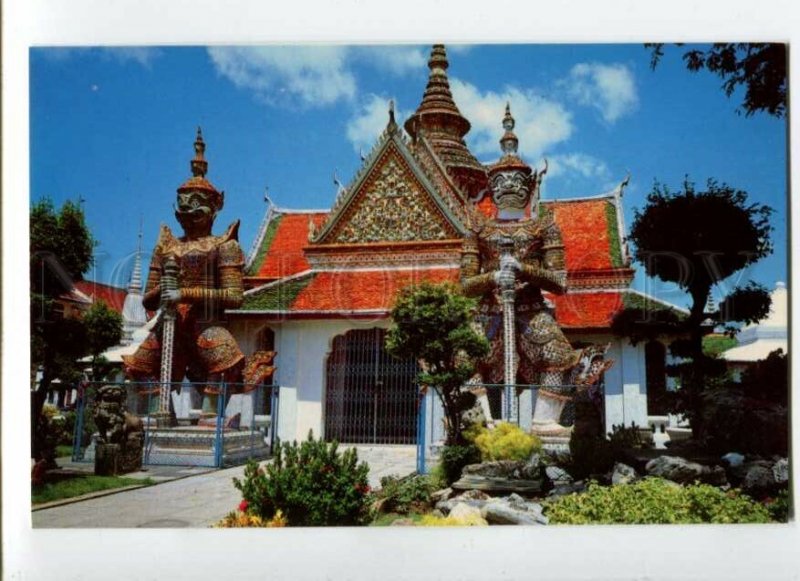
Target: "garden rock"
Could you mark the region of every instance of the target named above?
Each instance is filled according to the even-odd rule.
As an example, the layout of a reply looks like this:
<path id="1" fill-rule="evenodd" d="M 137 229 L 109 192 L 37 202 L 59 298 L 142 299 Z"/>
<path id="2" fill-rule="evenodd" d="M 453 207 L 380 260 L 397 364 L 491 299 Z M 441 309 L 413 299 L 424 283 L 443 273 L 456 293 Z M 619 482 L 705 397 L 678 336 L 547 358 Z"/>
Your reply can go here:
<path id="1" fill-rule="evenodd" d="M 636 480 L 638 476 L 634 468 L 619 462 L 614 465 L 611 477 L 611 481 L 613 485 L 628 484 Z"/>
<path id="2" fill-rule="evenodd" d="M 557 466 L 548 466 L 545 470 L 546 476 L 555 484 L 572 482 L 573 480 L 572 476 L 565 470 Z"/>
<path id="3" fill-rule="evenodd" d="M 724 469 L 718 466 L 712 468 L 674 456 L 662 456 L 649 461 L 644 468 L 648 474 L 683 484 L 690 484 L 697 480 L 711 485 L 720 486 L 727 483 L 727 478 Z"/>
<path id="4" fill-rule="evenodd" d="M 445 515 L 449 514 L 454 507 L 459 503 L 463 503 L 480 509 L 487 501 L 488 496 L 484 494 L 484 498 L 458 497 L 438 502 L 435 506 L 435 509 L 439 510 Z M 481 491 L 473 491 L 477 493 Z"/>
<path id="5" fill-rule="evenodd" d="M 491 497 L 487 494 L 479 490 L 469 490 L 464 492 L 458 496 L 457 500 L 462 501 L 471 500 L 475 500 L 482 501 L 489 500 Z"/>
<path id="6" fill-rule="evenodd" d="M 773 465 L 772 470 L 775 483 L 780 485 L 788 483 L 789 477 L 789 463 L 787 458 L 781 458 Z"/>
<path id="7" fill-rule="evenodd" d="M 433 492 L 431 495 L 431 499 L 434 504 L 444 500 L 448 500 L 453 494 L 453 489 L 449 487 Z"/>
<path id="8" fill-rule="evenodd" d="M 481 511 L 482 516 L 490 523 L 505 525 L 527 525 L 548 524 L 548 519 L 542 514 L 542 506 L 537 503 L 527 501 L 515 493 L 508 497 L 492 499 L 484 505 Z"/>
<path id="9" fill-rule="evenodd" d="M 556 485 L 548 494 L 549 497 L 558 497 L 576 493 L 580 493 L 586 491 L 586 484 L 582 481 L 577 481 L 575 482 L 567 483 Z"/>
<path id="10" fill-rule="evenodd" d="M 759 462 L 748 465 L 747 471 L 741 485 L 742 489 L 747 492 L 764 491 L 772 488 L 776 484 L 776 480 L 773 471 L 769 465 L 765 466 L 763 462 Z"/>
<path id="11" fill-rule="evenodd" d="M 509 478 L 518 477 L 521 470 L 526 464 L 520 461 L 506 460 L 501 460 L 468 465 L 463 468 L 462 475 L 470 475 L 486 477 L 496 477 Z"/>
<path id="12" fill-rule="evenodd" d="M 531 480 L 497 477 L 489 477 L 470 475 L 462 475 L 462 478 L 452 484 L 453 490 L 474 490 L 498 493 L 506 493 L 515 492 L 525 494 L 532 494 L 540 492 L 542 488 L 542 482 L 539 480 Z"/>
<path id="13" fill-rule="evenodd" d="M 486 519 L 482 516 L 482 509 L 470 505 L 463 502 L 458 502 L 452 509 L 449 514 L 449 517 L 462 524 L 479 525 L 487 525 L 488 523 Z"/>

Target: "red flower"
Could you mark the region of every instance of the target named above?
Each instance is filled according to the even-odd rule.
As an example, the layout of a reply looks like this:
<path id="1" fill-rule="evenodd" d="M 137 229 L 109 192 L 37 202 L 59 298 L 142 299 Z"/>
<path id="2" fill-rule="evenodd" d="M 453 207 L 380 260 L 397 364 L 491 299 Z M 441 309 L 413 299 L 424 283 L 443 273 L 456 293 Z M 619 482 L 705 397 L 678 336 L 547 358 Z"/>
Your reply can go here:
<path id="1" fill-rule="evenodd" d="M 247 500 L 242 500 L 238 506 L 238 510 L 241 512 L 246 512 L 247 508 L 248 508 L 248 504 Z"/>
<path id="2" fill-rule="evenodd" d="M 371 490 L 370 486 L 366 484 L 363 485 L 359 483 L 354 487 L 357 492 L 364 494 L 368 494 Z"/>

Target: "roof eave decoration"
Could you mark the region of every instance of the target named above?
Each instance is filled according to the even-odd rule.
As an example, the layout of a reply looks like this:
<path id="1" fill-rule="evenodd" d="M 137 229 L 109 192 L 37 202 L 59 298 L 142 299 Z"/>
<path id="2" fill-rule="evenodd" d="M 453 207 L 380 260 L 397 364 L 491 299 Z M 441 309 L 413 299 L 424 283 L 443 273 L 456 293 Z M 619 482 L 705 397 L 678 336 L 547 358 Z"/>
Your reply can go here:
<path id="1" fill-rule="evenodd" d="M 432 199 L 439 210 L 459 236 L 463 236 L 466 231 L 465 226 L 439 193 L 432 180 L 423 169 L 422 165 L 410 148 L 408 138 L 395 122 L 393 107 L 391 107 L 389 123 L 366 158 L 353 180 L 339 196 L 331 211 L 330 216 L 326 222 L 318 231 L 311 244 L 324 244 L 330 242 L 330 236 L 336 229 L 352 204 L 356 200 L 364 185 L 384 155 L 391 147 L 395 147 L 400 155 L 422 187 Z"/>

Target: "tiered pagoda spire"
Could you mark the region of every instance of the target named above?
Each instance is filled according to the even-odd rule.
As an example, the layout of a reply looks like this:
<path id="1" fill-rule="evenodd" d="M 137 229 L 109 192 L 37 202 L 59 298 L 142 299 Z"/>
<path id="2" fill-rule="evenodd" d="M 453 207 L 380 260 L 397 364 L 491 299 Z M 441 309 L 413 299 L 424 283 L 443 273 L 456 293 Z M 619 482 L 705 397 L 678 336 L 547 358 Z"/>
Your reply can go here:
<path id="1" fill-rule="evenodd" d="M 128 287 L 128 292 L 125 298 L 122 311 L 123 321 L 123 335 L 122 344 L 126 345 L 131 343 L 133 339 L 133 333 L 139 328 L 143 326 L 147 323 L 147 316 L 146 311 L 143 305 L 142 282 L 142 265 L 141 256 L 142 226 L 140 222 L 137 252 L 135 256 L 133 269 Z"/>
<path id="2" fill-rule="evenodd" d="M 224 199 L 224 193 L 217 190 L 209 180 L 205 177 L 208 171 L 208 163 L 205 157 L 205 151 L 206 145 L 203 139 L 201 127 L 198 127 L 194 146 L 195 155 L 190 161 L 190 165 L 192 176 L 177 189 L 178 193 L 186 193 L 194 191 L 201 191 L 210 194 L 212 198 L 220 209 Z"/>
<path id="3" fill-rule="evenodd" d="M 430 70 L 428 82 L 421 102 L 415 113 L 408 118 L 404 125 L 406 130 L 413 139 L 423 136 L 429 141 L 446 168 L 467 193 L 474 196 L 486 187 L 486 173 L 483 167 L 467 148 L 464 138 L 471 128 L 470 122 L 463 116 L 454 102 L 446 72 L 449 66 L 444 45 L 438 44 L 433 46 L 428 65 Z"/>

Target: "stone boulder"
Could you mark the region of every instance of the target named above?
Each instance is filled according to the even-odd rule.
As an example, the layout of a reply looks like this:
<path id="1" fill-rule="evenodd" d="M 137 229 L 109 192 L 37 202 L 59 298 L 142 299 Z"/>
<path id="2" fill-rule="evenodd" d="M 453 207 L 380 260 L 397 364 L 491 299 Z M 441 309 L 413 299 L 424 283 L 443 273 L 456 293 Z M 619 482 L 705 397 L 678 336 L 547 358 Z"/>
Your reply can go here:
<path id="1" fill-rule="evenodd" d="M 545 473 L 548 479 L 555 484 L 563 484 L 571 482 L 575 479 L 571 476 L 568 472 L 562 468 L 558 466 L 552 465 L 554 466 L 547 466 L 545 469 Z"/>
<path id="2" fill-rule="evenodd" d="M 625 484 L 629 484 L 633 482 L 638 478 L 638 474 L 636 473 L 635 469 L 625 464 L 619 462 L 614 465 L 611 476 L 611 483 L 614 485 Z"/>
<path id="3" fill-rule="evenodd" d="M 449 517 L 460 524 L 467 525 L 487 525 L 488 523 L 482 514 L 482 509 L 470 505 L 464 502 L 458 502 L 449 513 Z"/>
<path id="4" fill-rule="evenodd" d="M 481 510 L 482 515 L 490 524 L 509 525 L 539 525 L 548 523 L 548 519 L 543 515 L 542 506 L 537 503 L 528 501 L 516 494 L 503 498 L 493 498 L 486 503 Z"/>
<path id="5" fill-rule="evenodd" d="M 463 503 L 475 507 L 480 508 L 491 498 L 486 494 L 478 490 L 470 490 L 460 495 L 437 502 L 435 508 L 440 511 L 445 515 L 449 514 L 452 509 L 459 503 Z"/>
<path id="6" fill-rule="evenodd" d="M 571 494 L 584 492 L 587 488 L 584 481 L 577 481 L 557 485 L 548 492 L 548 496 L 554 498 Z"/>
<path id="7" fill-rule="evenodd" d="M 781 485 L 787 484 L 789 480 L 789 462 L 787 458 L 780 458 L 772 467 L 773 476 L 776 484 Z"/>
<path id="8" fill-rule="evenodd" d="M 454 492 L 452 488 L 448 487 L 431 493 L 431 501 L 435 504 L 441 501 L 448 500 L 452 496 Z"/>
<path id="9" fill-rule="evenodd" d="M 527 462 L 510 460 L 494 461 L 468 465 L 462 470 L 462 477 L 450 486 L 455 490 L 478 490 L 500 494 L 514 492 L 525 494 L 533 494 L 542 490 L 542 482 L 540 478 L 541 466 L 538 457 Z"/>
<path id="10" fill-rule="evenodd" d="M 761 462 L 754 462 L 746 465 L 746 472 L 741 484 L 742 490 L 748 493 L 760 493 L 768 491 L 774 488 L 776 484 L 776 480 L 772 468 L 769 463 Z"/>
<path id="11" fill-rule="evenodd" d="M 646 464 L 645 469 L 648 475 L 659 477 L 682 484 L 690 484 L 697 481 L 712 485 L 719 486 L 727 484 L 727 477 L 724 469 L 719 466 L 709 467 L 675 456 L 661 456 L 650 461 Z"/>

